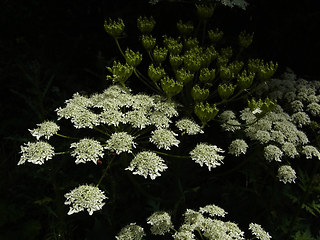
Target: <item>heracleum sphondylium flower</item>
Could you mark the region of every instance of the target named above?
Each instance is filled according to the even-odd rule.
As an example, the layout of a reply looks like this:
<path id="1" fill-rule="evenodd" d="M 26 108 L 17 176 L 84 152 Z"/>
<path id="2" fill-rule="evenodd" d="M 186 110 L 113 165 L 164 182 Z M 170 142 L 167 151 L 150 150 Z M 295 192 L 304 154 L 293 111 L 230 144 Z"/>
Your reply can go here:
<path id="1" fill-rule="evenodd" d="M 316 147 L 309 145 L 305 145 L 307 146 L 303 146 L 302 153 L 305 154 L 307 159 L 310 159 L 314 157 L 318 158 L 320 161 L 320 154 Z"/>
<path id="2" fill-rule="evenodd" d="M 125 152 L 131 153 L 133 148 L 136 146 L 134 141 L 134 137 L 129 134 L 126 132 L 115 132 L 117 133 L 113 133 L 107 141 L 106 144 L 105 149 L 107 149 L 118 154 Z"/>
<path id="3" fill-rule="evenodd" d="M 170 150 L 172 146 L 178 146 L 180 142 L 175 136 L 179 135 L 170 130 L 166 129 L 158 129 L 154 131 L 152 131 L 152 135 L 149 139 L 149 141 L 157 146 L 157 148 L 161 149 Z"/>
<path id="4" fill-rule="evenodd" d="M 46 161 L 50 159 L 54 156 L 54 147 L 52 146 L 48 143 L 43 141 L 39 141 L 37 142 L 29 142 L 24 144 L 24 146 L 21 146 L 21 152 L 19 153 L 22 153 L 20 160 L 18 163 L 18 165 L 24 164 L 26 161 L 31 163 L 36 164 L 42 165 Z"/>
<path id="5" fill-rule="evenodd" d="M 87 185 L 80 185 L 80 186 L 74 189 L 70 192 L 65 194 L 65 196 L 66 200 L 64 204 L 67 205 L 71 205 L 69 209 L 68 215 L 79 212 L 84 210 L 88 210 L 89 215 L 92 215 L 94 211 L 100 210 L 103 206 L 105 203 L 102 201 L 107 198 L 104 194 L 105 193 L 98 188 L 98 187 Z"/>
<path id="6" fill-rule="evenodd" d="M 183 133 L 185 133 L 189 135 L 195 135 L 199 133 L 203 133 L 203 131 L 199 125 L 192 120 L 190 119 L 185 118 L 176 122 L 176 127 Z"/>
<path id="7" fill-rule="evenodd" d="M 29 129 L 30 132 L 32 136 L 36 137 L 37 140 L 39 140 L 43 135 L 45 139 L 49 139 L 52 136 L 57 133 L 60 128 L 55 122 L 51 121 L 45 121 L 42 123 L 36 125 L 39 127 L 31 130 Z"/>
<path id="8" fill-rule="evenodd" d="M 291 166 L 287 165 L 283 165 L 278 168 L 278 173 L 277 177 L 280 179 L 278 180 L 286 184 L 287 182 L 292 183 L 290 182 L 295 182 L 296 177 L 296 173 L 294 169 Z"/>
<path id="9" fill-rule="evenodd" d="M 142 129 L 151 124 L 150 123 L 150 122 L 147 115 L 148 114 L 145 110 L 141 109 L 143 110 L 138 110 L 128 111 L 125 116 L 126 123 L 132 124 L 131 125 L 135 128 L 137 128 Z"/>
<path id="10" fill-rule="evenodd" d="M 137 223 L 132 223 L 121 229 L 121 230 L 117 236 L 115 238 L 118 240 L 141 240 L 145 236 L 144 229 L 136 224 Z"/>
<path id="11" fill-rule="evenodd" d="M 190 153 L 192 160 L 193 160 L 201 166 L 206 165 L 211 172 L 211 168 L 214 168 L 221 165 L 222 161 L 224 158 L 224 156 L 218 154 L 223 152 L 225 151 L 215 145 L 210 145 L 206 143 L 199 143 Z"/>
<path id="12" fill-rule="evenodd" d="M 213 204 L 209 204 L 211 205 L 208 205 L 204 207 L 200 207 L 199 212 L 203 214 L 208 213 L 211 217 L 218 216 L 224 217 L 227 213 L 225 210 Z"/>
<path id="13" fill-rule="evenodd" d="M 171 122 L 172 122 L 165 114 L 161 112 L 155 111 L 150 115 L 149 119 L 152 125 L 153 125 L 158 129 L 164 128 L 168 128 Z"/>
<path id="14" fill-rule="evenodd" d="M 281 160 L 282 155 L 283 157 L 283 151 L 282 153 L 281 149 L 274 145 L 270 145 L 272 144 L 269 145 L 264 148 L 264 158 L 265 156 L 266 160 L 271 161 L 278 161 L 280 162 Z"/>
<path id="15" fill-rule="evenodd" d="M 103 157 L 104 153 L 103 152 L 103 148 L 99 141 L 92 139 L 85 138 L 80 140 L 80 141 L 76 143 L 72 143 L 70 147 L 75 149 L 71 152 L 71 156 L 77 157 L 75 163 L 77 164 L 81 163 L 85 163 L 89 161 L 93 161 L 96 165 L 98 159 Z"/>
<path id="16" fill-rule="evenodd" d="M 249 226 L 249 231 L 250 229 L 252 233 L 257 239 L 262 240 L 270 240 L 272 238 L 269 234 L 269 233 L 264 230 L 261 226 L 261 225 L 254 223 L 250 223 Z"/>
<path id="17" fill-rule="evenodd" d="M 186 230 L 179 230 L 178 232 L 174 232 L 176 233 L 172 236 L 174 240 L 194 240 L 196 239 L 194 234 L 192 234 L 194 233 Z"/>
<path id="18" fill-rule="evenodd" d="M 171 217 L 167 212 L 159 211 L 154 213 L 147 219 L 147 223 L 152 225 L 150 229 L 153 235 L 163 235 L 168 232 L 173 228 L 173 225 L 171 221 Z"/>
<path id="19" fill-rule="evenodd" d="M 299 154 L 294 144 L 289 142 L 285 142 L 282 146 L 281 148 L 285 155 L 291 158 L 294 158 L 299 155 Z"/>
<path id="20" fill-rule="evenodd" d="M 125 169 L 132 171 L 134 175 L 135 174 L 140 175 L 146 178 L 149 176 L 152 180 L 161 175 L 160 173 L 167 169 L 167 167 L 165 164 L 163 159 L 153 152 L 149 151 L 145 151 L 137 154 L 131 162 L 129 167 Z"/>

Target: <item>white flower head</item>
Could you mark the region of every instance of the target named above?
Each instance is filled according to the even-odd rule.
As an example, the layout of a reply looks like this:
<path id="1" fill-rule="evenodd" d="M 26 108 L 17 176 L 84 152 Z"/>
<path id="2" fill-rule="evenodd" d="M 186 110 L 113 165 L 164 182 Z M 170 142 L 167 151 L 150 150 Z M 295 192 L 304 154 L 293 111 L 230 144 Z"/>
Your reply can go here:
<path id="1" fill-rule="evenodd" d="M 207 213 L 212 217 L 218 216 L 223 217 L 228 213 L 223 209 L 213 204 L 211 204 L 204 207 L 201 207 L 199 210 L 199 212 L 203 214 L 206 213 Z"/>
<path id="2" fill-rule="evenodd" d="M 100 120 L 101 123 L 109 125 L 109 126 L 112 125 L 117 127 L 121 123 L 125 123 L 124 114 L 120 111 L 116 109 L 111 109 L 105 110 L 101 112 L 99 116 Z"/>
<path id="3" fill-rule="evenodd" d="M 215 145 L 210 145 L 206 143 L 199 143 L 190 153 L 192 160 L 193 160 L 201 166 L 206 165 L 211 172 L 211 168 L 214 168 L 221 165 L 222 161 L 224 158 L 224 156 L 218 154 L 223 152 L 225 151 Z"/>
<path id="4" fill-rule="evenodd" d="M 20 160 L 18 163 L 18 165 L 24 164 L 26 161 L 31 163 L 36 164 L 42 165 L 46 161 L 50 159 L 54 156 L 54 147 L 53 147 L 48 143 L 43 141 L 39 141 L 37 142 L 31 142 L 25 143 L 25 145 L 21 147 L 21 152 L 19 153 L 22 153 Z"/>
<path id="5" fill-rule="evenodd" d="M 185 230 L 179 230 L 178 232 L 174 232 L 176 233 L 172 236 L 174 240 L 194 240 L 196 239 L 194 234 L 193 233 L 193 232 Z"/>
<path id="6" fill-rule="evenodd" d="M 164 128 L 168 128 L 171 122 L 172 122 L 164 113 L 156 111 L 155 111 L 153 112 L 152 112 L 149 118 L 150 121 L 152 125 L 154 125 L 157 129 Z"/>
<path id="7" fill-rule="evenodd" d="M 283 165 L 278 168 L 278 173 L 277 177 L 280 179 L 278 180 L 286 184 L 287 182 L 292 183 L 290 182 L 295 182 L 296 177 L 296 173 L 294 169 L 291 166 L 287 165 Z"/>
<path id="8" fill-rule="evenodd" d="M 314 157 L 318 158 L 320 161 L 320 154 L 316 147 L 309 145 L 305 145 L 307 146 L 303 146 L 303 148 L 302 153 L 305 154 L 307 159 L 310 159 Z"/>
<path id="9" fill-rule="evenodd" d="M 174 116 L 178 116 L 177 105 L 176 103 L 170 100 L 164 101 L 162 101 L 161 96 L 155 95 L 153 98 L 155 103 L 154 108 L 156 111 L 164 113 L 168 118 L 172 118 Z"/>
<path id="10" fill-rule="evenodd" d="M 277 146 L 273 145 L 269 144 L 271 145 L 266 146 L 264 149 L 264 158 L 265 156 L 266 160 L 271 161 L 277 161 L 281 162 L 281 158 L 283 155 L 283 153 Z"/>
<path id="11" fill-rule="evenodd" d="M 137 154 L 131 162 L 129 167 L 125 169 L 132 171 L 134 175 L 135 174 L 140 175 L 146 178 L 147 178 L 149 175 L 152 180 L 156 178 L 157 176 L 161 176 L 160 172 L 163 172 L 168 167 L 164 164 L 164 160 L 160 157 L 155 154 L 155 153 L 149 151 L 145 151 Z"/>
<path id="12" fill-rule="evenodd" d="M 239 156 L 241 154 L 245 154 L 247 150 L 248 146 L 246 142 L 242 139 L 235 139 L 237 140 L 233 140 L 230 145 L 228 149 L 229 149 L 229 153 L 235 156 Z"/>
<path id="13" fill-rule="evenodd" d="M 115 132 L 117 133 L 113 133 L 109 139 L 107 141 L 105 148 L 118 154 L 125 152 L 131 153 L 132 152 L 132 148 L 136 148 L 135 147 L 134 137 L 130 135 L 126 132 Z"/>
<path id="14" fill-rule="evenodd" d="M 185 118 L 176 122 L 176 126 L 180 131 L 189 135 L 195 135 L 199 133 L 203 133 L 203 131 L 199 125 L 192 120 L 190 119 Z"/>
<path id="15" fill-rule="evenodd" d="M 320 105 L 318 103 L 314 102 L 313 102 L 308 105 L 307 106 L 307 111 L 311 113 L 311 115 L 315 116 L 319 116 L 320 114 Z"/>
<path id="16" fill-rule="evenodd" d="M 152 135 L 149 139 L 150 142 L 154 144 L 160 149 L 162 148 L 166 150 L 170 150 L 172 146 L 178 146 L 180 142 L 175 136 L 179 135 L 170 130 L 166 129 L 158 129 L 154 131 L 152 131 Z"/>
<path id="17" fill-rule="evenodd" d="M 105 203 L 101 202 L 108 197 L 104 196 L 104 192 L 99 189 L 98 187 L 87 185 L 80 185 L 80 186 L 74 189 L 70 192 L 65 194 L 66 200 L 64 204 L 67 205 L 71 205 L 68 214 L 69 215 L 85 210 L 87 210 L 90 216 L 91 215 L 92 215 L 94 211 L 100 210 L 103 206 Z"/>
<path id="18" fill-rule="evenodd" d="M 147 116 L 147 112 L 143 109 L 139 110 L 135 110 L 127 112 L 125 116 L 125 121 L 130 124 L 135 128 L 143 129 L 144 128 L 148 125 L 150 125 L 150 122 Z"/>
<path id="19" fill-rule="evenodd" d="M 167 212 L 159 211 L 154 213 L 147 219 L 147 223 L 152 225 L 150 229 L 153 235 L 163 235 L 168 232 L 173 228 L 173 223 L 172 225 L 171 217 Z"/>
<path id="20" fill-rule="evenodd" d="M 294 144 L 290 142 L 285 142 L 282 146 L 281 148 L 285 155 L 291 158 L 294 158 L 299 155 L 299 154 Z"/>
<path id="21" fill-rule="evenodd" d="M 225 131 L 234 132 L 241 129 L 241 125 L 239 121 L 235 119 L 231 119 L 227 121 L 226 122 L 221 124 L 221 126 Z"/>
<path id="22" fill-rule="evenodd" d="M 121 230 L 117 236 L 116 237 L 115 236 L 116 240 L 142 240 L 143 236 L 145 236 L 144 229 L 136 224 L 137 223 L 132 223 L 121 229 Z"/>
<path id="23" fill-rule="evenodd" d="M 79 142 L 71 144 L 70 148 L 74 148 L 75 149 L 71 152 L 71 156 L 76 157 L 76 159 L 75 163 L 77 164 L 81 163 L 85 163 L 89 161 L 93 161 L 96 165 L 98 160 L 104 156 L 103 149 L 103 148 L 99 141 L 92 139 L 84 138 L 79 141 Z"/>
<path id="24" fill-rule="evenodd" d="M 305 126 L 303 125 L 307 125 L 311 123 L 310 117 L 304 112 L 299 112 L 292 114 L 292 118 L 294 123 L 295 123 L 300 127 Z"/>
<path id="25" fill-rule="evenodd" d="M 49 139 L 52 136 L 57 133 L 60 128 L 55 122 L 49 121 L 45 121 L 42 123 L 36 125 L 39 127 L 32 130 L 29 129 L 30 132 L 32 136 L 36 137 L 37 140 L 39 140 L 43 135 L 45 139 Z"/>
<path id="26" fill-rule="evenodd" d="M 261 225 L 254 223 L 250 223 L 249 226 L 249 231 L 250 229 L 252 233 L 257 239 L 262 240 L 270 240 L 272 238 L 269 234 L 269 233 L 264 230 L 261 226 Z"/>

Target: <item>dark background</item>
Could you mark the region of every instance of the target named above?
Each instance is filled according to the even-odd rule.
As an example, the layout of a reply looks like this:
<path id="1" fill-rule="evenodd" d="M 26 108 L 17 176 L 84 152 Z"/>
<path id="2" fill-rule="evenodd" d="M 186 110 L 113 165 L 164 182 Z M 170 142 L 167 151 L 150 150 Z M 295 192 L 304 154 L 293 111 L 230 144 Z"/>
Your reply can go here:
<path id="1" fill-rule="evenodd" d="M 156 31 L 160 36 L 165 32 L 169 35 L 175 31 L 175 22 L 179 19 L 187 20 L 195 16 L 193 5 L 189 3 L 162 2 L 154 6 L 147 3 L 149 1 L 107 1 L 99 0 L 83 1 L 3 0 L 0 4 L 0 65 L 1 93 L 0 114 L 1 118 L 0 131 L 1 136 L 0 169 L 0 239 L 31 239 L 34 232 L 38 233 L 39 221 L 32 221 L 45 212 L 33 203 L 39 191 L 44 191 L 38 186 L 37 180 L 32 178 L 35 167 L 18 167 L 20 145 L 30 139 L 27 129 L 33 129 L 36 123 L 55 118 L 54 110 L 75 92 L 90 93 L 100 91 L 106 86 L 105 77 L 107 73 L 105 66 L 110 66 L 115 57 L 120 57 L 113 41 L 104 31 L 103 25 L 104 19 L 122 17 L 126 24 L 127 38 L 120 41 L 122 45 L 134 48 L 138 46 L 136 26 L 136 18 L 141 15 L 153 15 L 157 23 Z M 320 12 L 316 5 L 317 1 L 261 0 L 252 0 L 246 11 L 221 7 L 215 14 L 213 22 L 232 37 L 237 35 L 240 30 L 255 31 L 254 42 L 251 51 L 254 55 L 267 60 L 279 62 L 278 76 L 287 67 L 291 68 L 296 74 L 310 80 L 320 80 L 319 62 L 320 50 L 320 42 L 317 36 L 320 28 Z"/>

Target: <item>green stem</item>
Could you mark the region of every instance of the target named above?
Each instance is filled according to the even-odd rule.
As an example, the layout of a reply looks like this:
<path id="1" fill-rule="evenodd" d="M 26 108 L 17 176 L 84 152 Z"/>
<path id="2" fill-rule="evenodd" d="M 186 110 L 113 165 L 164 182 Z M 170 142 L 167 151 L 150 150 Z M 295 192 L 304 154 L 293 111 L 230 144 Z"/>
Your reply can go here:
<path id="1" fill-rule="evenodd" d="M 119 51 L 120 51 L 121 55 L 126 59 L 125 55 L 121 48 L 121 47 L 117 38 L 114 38 L 115 41 Z"/>
<path id="2" fill-rule="evenodd" d="M 67 152 L 56 152 L 55 155 L 59 155 L 68 154 L 71 152 L 69 151 L 65 151 Z"/>
<path id="3" fill-rule="evenodd" d="M 110 134 L 109 134 L 105 131 L 102 130 L 95 126 L 93 126 L 93 129 L 107 136 L 110 136 Z"/>
<path id="4" fill-rule="evenodd" d="M 103 173 L 98 182 L 96 185 L 96 187 L 98 187 L 107 174 L 107 173 L 110 168 L 115 157 L 113 156 L 109 162 L 106 168 L 104 169 Z"/>
<path id="5" fill-rule="evenodd" d="M 76 138 L 67 136 L 60 134 L 56 133 L 55 135 L 56 135 L 63 138 L 70 139 L 74 139 L 79 140 L 79 138 Z"/>
<path id="6" fill-rule="evenodd" d="M 158 154 L 170 157 L 179 158 L 181 158 L 186 159 L 191 157 L 189 156 L 183 156 L 171 154 L 157 151 L 153 150 L 151 151 L 154 152 Z"/>

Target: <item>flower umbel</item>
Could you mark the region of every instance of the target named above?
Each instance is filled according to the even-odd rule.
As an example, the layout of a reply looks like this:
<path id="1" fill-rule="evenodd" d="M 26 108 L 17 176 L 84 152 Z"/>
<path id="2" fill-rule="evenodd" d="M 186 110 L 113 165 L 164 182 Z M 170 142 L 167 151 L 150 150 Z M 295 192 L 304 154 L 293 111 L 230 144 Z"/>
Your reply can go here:
<path id="1" fill-rule="evenodd" d="M 21 146 L 21 151 L 22 155 L 18 164 L 19 165 L 23 164 L 27 161 L 32 163 L 42 165 L 47 160 L 51 159 L 54 155 L 54 148 L 48 143 L 43 141 L 39 141 L 37 142 L 29 142 L 24 145 L 26 146 Z"/>
<path id="2" fill-rule="evenodd" d="M 149 175 L 152 180 L 161 175 L 160 172 L 164 171 L 168 167 L 164 164 L 164 160 L 160 157 L 155 154 L 155 153 L 149 151 L 145 151 L 137 154 L 131 162 L 129 167 L 125 169 L 132 171 L 134 175 L 135 174 L 140 175 L 146 178 L 147 178 Z"/>
<path id="3" fill-rule="evenodd" d="M 42 123 L 36 125 L 39 127 L 32 130 L 29 130 L 33 137 L 34 136 L 38 140 L 43 136 L 46 138 L 44 139 L 48 139 L 52 136 L 57 133 L 60 128 L 57 124 L 51 121 L 45 121 Z"/>
<path id="4" fill-rule="evenodd" d="M 137 223 L 132 223 L 122 228 L 120 232 L 116 237 L 117 240 L 141 240 L 145 234 L 143 228 L 137 225 L 135 224 Z"/>
<path id="5" fill-rule="evenodd" d="M 68 199 L 65 201 L 65 205 L 71 205 L 69 210 L 68 215 L 82 211 L 86 209 L 88 211 L 89 215 L 92 215 L 94 211 L 100 210 L 105 203 L 101 202 L 108 197 L 104 196 L 104 192 L 102 191 L 97 187 L 92 186 L 88 185 L 81 185 L 65 195 L 65 197 Z"/>
<path id="6" fill-rule="evenodd" d="M 259 224 L 251 223 L 249 225 L 249 230 L 251 230 L 252 234 L 256 236 L 255 237 L 261 240 L 270 240 L 272 238 Z"/>
<path id="7" fill-rule="evenodd" d="M 288 165 L 284 165 L 280 167 L 279 167 L 278 171 L 278 175 L 276 176 L 280 179 L 278 180 L 286 184 L 287 182 L 292 183 L 290 182 L 295 182 L 296 177 L 296 173 L 294 169 L 290 166 Z"/>
<path id="8" fill-rule="evenodd" d="M 223 153 L 225 151 L 215 145 L 210 145 L 206 143 L 200 143 L 190 152 L 191 158 L 202 167 L 205 164 L 211 172 L 211 168 L 214 168 L 221 165 L 221 163 L 224 158 L 224 156 L 219 155 L 219 153 Z"/>
<path id="9" fill-rule="evenodd" d="M 152 234 L 157 235 L 163 235 L 168 232 L 169 232 L 172 227 L 173 229 L 173 224 L 172 224 L 170 215 L 166 212 L 159 211 L 154 213 L 147 219 L 148 221 L 147 223 L 152 225 L 151 230 Z"/>
<path id="10" fill-rule="evenodd" d="M 104 154 L 103 152 L 103 148 L 99 141 L 91 139 L 85 138 L 81 140 L 77 143 L 72 143 L 70 147 L 74 149 L 71 154 L 71 155 L 76 157 L 76 159 L 75 163 L 77 164 L 81 163 L 85 163 L 89 161 L 93 161 L 96 165 L 97 164 L 97 160 L 101 157 L 102 158 Z"/>
<path id="11" fill-rule="evenodd" d="M 166 150 L 170 150 L 171 148 L 171 146 L 178 146 L 180 142 L 179 140 L 174 137 L 178 135 L 174 133 L 174 132 L 167 129 L 158 129 L 154 131 L 153 130 L 152 135 L 149 140 L 150 142 L 155 144 L 159 149 L 163 148 Z"/>
<path id="12" fill-rule="evenodd" d="M 136 147 L 135 146 L 135 142 L 133 141 L 134 137 L 125 132 L 116 132 L 111 135 L 110 139 L 108 139 L 105 148 L 111 151 L 113 151 L 119 154 L 123 152 L 126 152 L 131 153 L 132 148 Z"/>

